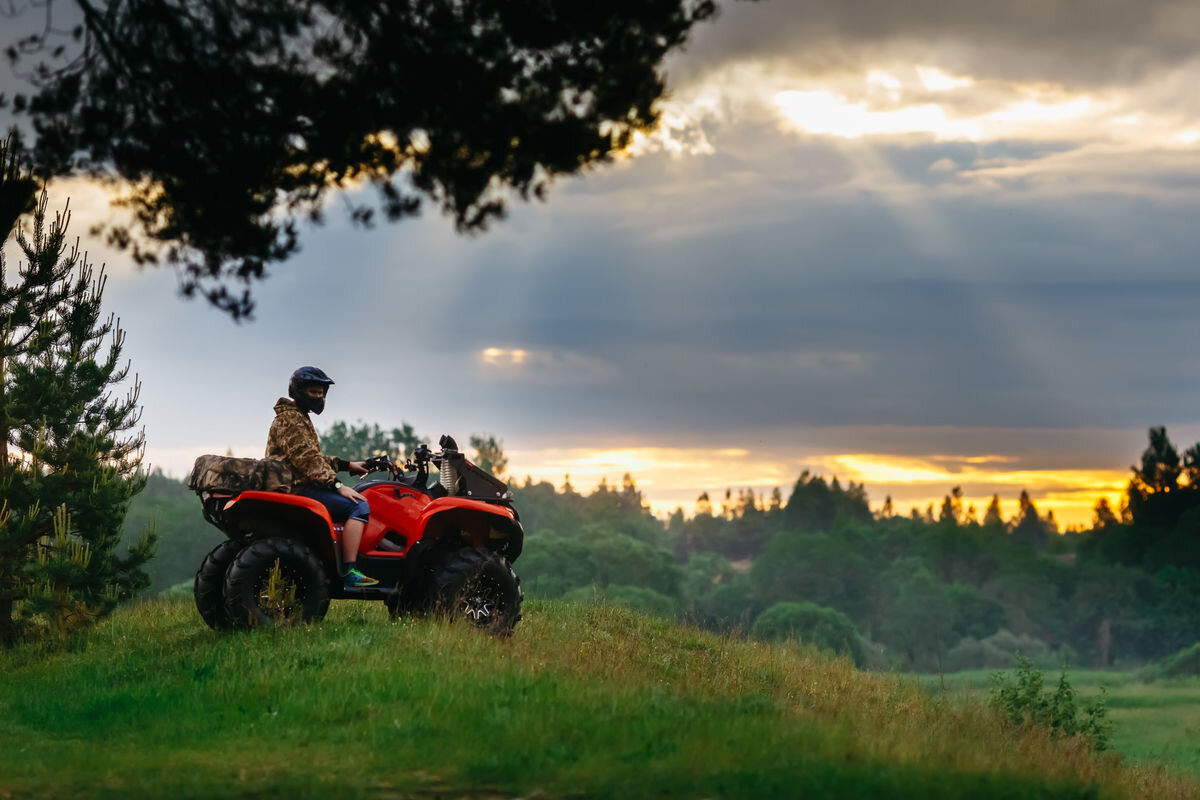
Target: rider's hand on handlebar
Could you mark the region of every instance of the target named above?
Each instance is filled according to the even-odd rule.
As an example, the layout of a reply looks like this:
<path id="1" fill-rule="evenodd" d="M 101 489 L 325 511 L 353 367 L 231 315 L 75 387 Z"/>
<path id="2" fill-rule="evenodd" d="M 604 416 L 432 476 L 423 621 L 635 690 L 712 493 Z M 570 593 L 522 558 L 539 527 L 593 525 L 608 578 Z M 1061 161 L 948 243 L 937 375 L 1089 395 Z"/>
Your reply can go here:
<path id="1" fill-rule="evenodd" d="M 365 467 L 365 462 L 359 461 L 350 461 L 348 471 L 352 475 L 363 475 L 368 474 L 369 470 Z"/>
<path id="2" fill-rule="evenodd" d="M 364 496 L 348 486 L 342 485 L 337 491 L 342 496 L 355 502 L 364 501 L 366 498 Z"/>

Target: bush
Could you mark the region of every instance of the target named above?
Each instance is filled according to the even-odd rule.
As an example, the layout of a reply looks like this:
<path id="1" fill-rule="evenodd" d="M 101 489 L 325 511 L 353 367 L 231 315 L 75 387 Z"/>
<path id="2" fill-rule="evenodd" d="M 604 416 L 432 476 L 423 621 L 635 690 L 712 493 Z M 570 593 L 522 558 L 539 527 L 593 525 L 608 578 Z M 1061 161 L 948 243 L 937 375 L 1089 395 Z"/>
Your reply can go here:
<path id="1" fill-rule="evenodd" d="M 175 584 L 165 589 L 158 594 L 158 597 L 162 599 L 176 599 L 185 598 L 192 599 L 194 591 L 194 580 L 187 580 Z"/>
<path id="2" fill-rule="evenodd" d="M 522 581 L 527 592 L 534 596 L 559 597 L 578 587 L 590 585 L 595 577 L 595 571 L 589 557 L 590 551 L 586 543 L 576 537 L 565 537 L 551 531 L 542 531 L 526 537 L 521 564 Z"/>
<path id="3" fill-rule="evenodd" d="M 1028 657 L 1035 665 L 1044 668 L 1054 668 L 1074 660 L 1074 651 L 1066 647 L 1057 652 L 1053 651 L 1044 641 L 1028 635 L 1019 635 L 1002 629 L 991 636 L 981 639 L 965 637 L 946 652 L 943 662 L 943 670 L 951 672 L 970 669 L 1004 668 L 1012 664 L 1018 653 Z"/>
<path id="4" fill-rule="evenodd" d="M 875 642 L 864 636 L 858 635 L 858 643 L 862 656 L 862 661 L 855 664 L 862 669 L 880 672 L 899 669 L 900 666 L 889 653 L 884 645 Z"/>
<path id="5" fill-rule="evenodd" d="M 1147 670 L 1149 679 L 1183 677 L 1200 675 L 1200 642 L 1193 645 L 1165 658 L 1153 665 Z"/>
<path id="6" fill-rule="evenodd" d="M 856 665 L 864 664 L 864 654 L 859 636 L 848 616 L 838 611 L 807 602 L 799 603 L 785 601 L 774 604 L 757 618 L 751 630 L 752 637 L 767 640 L 797 638 L 803 643 L 851 657 Z"/>
<path id="7" fill-rule="evenodd" d="M 593 585 L 631 585 L 651 587 L 660 594 L 675 596 L 679 594 L 682 571 L 674 562 L 671 553 L 601 526 L 588 525 L 576 534 L 565 536 L 549 531 L 538 532 L 527 537 L 521 561 L 522 581 L 530 595 L 546 597 L 566 596 L 576 589 L 588 589 Z"/>
<path id="8" fill-rule="evenodd" d="M 1023 656 L 1016 655 L 1016 684 L 1010 684 L 1004 672 L 997 672 L 992 677 L 993 683 L 988 704 L 1002 713 L 1006 725 L 1020 728 L 1032 726 L 1047 727 L 1056 736 L 1083 736 L 1096 751 L 1108 749 L 1112 731 L 1112 723 L 1107 719 L 1106 692 L 1102 687 L 1100 700 L 1080 707 L 1063 667 L 1056 689 L 1051 694 L 1045 690 L 1041 672 L 1035 670 L 1031 661 Z"/>

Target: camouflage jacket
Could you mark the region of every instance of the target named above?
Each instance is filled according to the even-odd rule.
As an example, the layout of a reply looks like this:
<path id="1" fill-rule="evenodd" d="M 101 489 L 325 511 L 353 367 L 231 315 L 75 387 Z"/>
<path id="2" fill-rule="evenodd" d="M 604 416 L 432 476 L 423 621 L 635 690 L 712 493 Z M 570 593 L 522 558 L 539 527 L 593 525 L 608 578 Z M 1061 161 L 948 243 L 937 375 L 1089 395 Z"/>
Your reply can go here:
<path id="1" fill-rule="evenodd" d="M 308 414 L 300 410 L 291 398 L 280 398 L 274 406 L 276 416 L 270 428 L 266 449 L 265 458 L 286 461 L 294 468 L 297 485 L 314 485 L 332 488 L 337 478 L 339 459 L 322 454 L 318 435 Z"/>

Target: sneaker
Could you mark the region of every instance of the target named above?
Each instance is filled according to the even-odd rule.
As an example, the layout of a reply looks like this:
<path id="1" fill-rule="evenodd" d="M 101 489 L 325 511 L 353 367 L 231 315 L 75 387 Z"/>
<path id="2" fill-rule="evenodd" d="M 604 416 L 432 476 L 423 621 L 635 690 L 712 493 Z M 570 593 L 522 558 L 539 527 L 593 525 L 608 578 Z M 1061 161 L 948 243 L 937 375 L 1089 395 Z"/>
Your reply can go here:
<path id="1" fill-rule="evenodd" d="M 363 574 L 356 569 L 351 569 L 344 577 L 344 588 L 362 588 L 377 585 L 379 581 Z"/>

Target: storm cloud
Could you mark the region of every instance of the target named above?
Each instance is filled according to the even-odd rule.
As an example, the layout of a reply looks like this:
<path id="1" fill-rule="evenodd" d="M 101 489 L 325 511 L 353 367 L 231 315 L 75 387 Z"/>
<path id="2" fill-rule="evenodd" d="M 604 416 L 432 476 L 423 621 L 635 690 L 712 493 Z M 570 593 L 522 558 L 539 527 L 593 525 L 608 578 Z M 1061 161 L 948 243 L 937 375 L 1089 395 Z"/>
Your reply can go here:
<path id="1" fill-rule="evenodd" d="M 1028 81 L 1053 81 L 1080 86 L 1097 86 L 1138 82 L 1149 74 L 1194 62 L 1200 42 L 1200 6 L 1188 0 L 915 0 L 899 3 L 888 0 L 848 0 L 832 3 L 815 0 L 767 0 L 763 2 L 726 2 L 718 22 L 699 30 L 687 56 L 679 59 L 673 74 L 682 81 L 694 80 L 733 61 L 777 62 L 816 76 L 857 70 L 896 58 L 938 62 L 943 67 L 980 78 Z"/>

